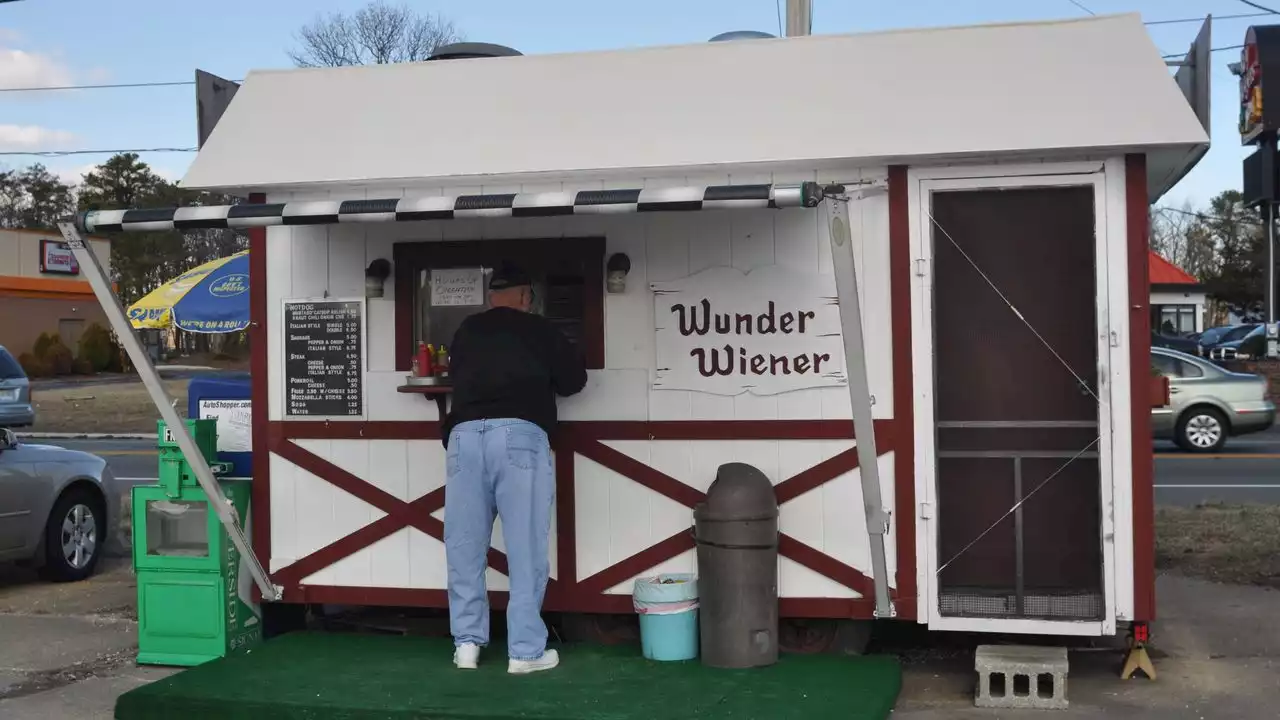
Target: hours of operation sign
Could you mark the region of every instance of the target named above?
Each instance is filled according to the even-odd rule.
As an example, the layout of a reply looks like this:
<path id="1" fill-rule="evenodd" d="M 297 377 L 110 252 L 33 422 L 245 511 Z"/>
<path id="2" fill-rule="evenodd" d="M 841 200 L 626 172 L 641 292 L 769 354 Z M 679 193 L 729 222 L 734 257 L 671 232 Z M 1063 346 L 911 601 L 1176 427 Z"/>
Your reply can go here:
<path id="1" fill-rule="evenodd" d="M 363 417 L 363 302 L 358 300 L 316 300 L 312 301 L 289 301 L 284 305 L 285 351 L 285 366 L 284 371 L 286 415 L 318 417 Z"/>

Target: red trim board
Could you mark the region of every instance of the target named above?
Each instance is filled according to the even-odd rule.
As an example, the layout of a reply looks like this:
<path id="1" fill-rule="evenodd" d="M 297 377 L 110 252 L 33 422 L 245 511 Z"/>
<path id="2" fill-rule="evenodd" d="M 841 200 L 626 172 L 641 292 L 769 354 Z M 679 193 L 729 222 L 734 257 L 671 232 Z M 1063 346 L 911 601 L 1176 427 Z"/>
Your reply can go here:
<path id="1" fill-rule="evenodd" d="M 1134 621 L 1155 620 L 1154 460 L 1149 401 L 1150 385 L 1145 381 L 1150 363 L 1149 265 L 1148 258 L 1149 212 L 1146 159 L 1143 154 L 1130 154 L 1125 157 L 1125 179 L 1130 326 L 1129 330 L 1132 458 L 1134 599 Z"/>

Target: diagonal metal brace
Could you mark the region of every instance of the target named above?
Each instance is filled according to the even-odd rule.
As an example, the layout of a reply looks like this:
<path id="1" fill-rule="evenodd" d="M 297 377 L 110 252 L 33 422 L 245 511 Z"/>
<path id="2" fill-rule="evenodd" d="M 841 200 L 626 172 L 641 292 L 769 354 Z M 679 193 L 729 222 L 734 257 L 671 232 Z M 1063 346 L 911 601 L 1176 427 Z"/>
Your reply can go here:
<path id="1" fill-rule="evenodd" d="M 897 617 L 889 592 L 885 537 L 888 533 L 891 515 L 883 505 L 872 408 L 872 399 L 866 368 L 865 344 L 856 270 L 849 220 L 848 206 L 850 199 L 843 186 L 833 185 L 824 189 L 844 346 L 848 388 L 850 396 L 861 485 L 872 566 L 877 618 Z M 859 198 L 878 189 L 873 185 L 851 193 Z"/>
<path id="2" fill-rule="evenodd" d="M 179 416 L 164 388 L 158 373 L 133 331 L 123 307 L 113 291 L 100 263 L 72 221 L 58 222 L 58 228 L 85 274 L 112 328 L 122 344 L 148 392 L 160 416 L 171 431 L 187 463 L 191 466 L 219 521 L 225 529 L 232 543 L 247 562 L 249 571 L 266 601 L 280 600 L 283 589 L 272 584 L 264 568 L 252 549 L 231 502 L 223 493 L 210 466 L 198 449 L 186 425 Z"/>

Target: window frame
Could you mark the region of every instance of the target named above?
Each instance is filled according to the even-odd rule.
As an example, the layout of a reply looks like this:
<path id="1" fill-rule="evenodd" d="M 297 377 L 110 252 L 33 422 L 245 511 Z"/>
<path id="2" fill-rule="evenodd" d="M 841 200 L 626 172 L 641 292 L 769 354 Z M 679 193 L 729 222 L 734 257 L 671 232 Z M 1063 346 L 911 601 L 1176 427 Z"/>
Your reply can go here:
<path id="1" fill-rule="evenodd" d="M 584 284 L 582 348 L 587 369 L 603 369 L 605 365 L 604 298 L 606 241 L 603 236 L 551 237 L 508 239 L 482 239 L 451 241 L 406 240 L 393 243 L 393 258 L 395 285 L 395 365 L 397 372 L 411 369 L 415 311 L 414 299 L 415 277 L 419 271 L 433 267 L 494 265 L 505 260 L 533 269 L 546 270 L 582 262 Z"/>

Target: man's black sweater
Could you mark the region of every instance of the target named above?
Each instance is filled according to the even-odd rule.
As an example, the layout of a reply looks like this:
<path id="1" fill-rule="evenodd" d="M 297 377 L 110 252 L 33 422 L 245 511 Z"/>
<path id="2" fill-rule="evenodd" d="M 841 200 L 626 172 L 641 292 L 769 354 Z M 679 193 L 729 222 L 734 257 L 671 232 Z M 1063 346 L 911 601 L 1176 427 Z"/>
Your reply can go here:
<path id="1" fill-rule="evenodd" d="M 544 317 L 510 308 L 498 307 L 468 317 L 457 330 L 450 353 L 450 371 L 453 383 L 452 406 L 442 432 L 442 439 L 446 447 L 451 429 L 461 422 L 489 419 L 521 419 L 537 424 L 551 437 L 557 420 L 555 395 L 568 396 L 580 392 L 587 379 L 583 357 L 567 338 Z"/>

